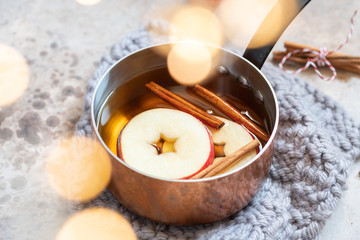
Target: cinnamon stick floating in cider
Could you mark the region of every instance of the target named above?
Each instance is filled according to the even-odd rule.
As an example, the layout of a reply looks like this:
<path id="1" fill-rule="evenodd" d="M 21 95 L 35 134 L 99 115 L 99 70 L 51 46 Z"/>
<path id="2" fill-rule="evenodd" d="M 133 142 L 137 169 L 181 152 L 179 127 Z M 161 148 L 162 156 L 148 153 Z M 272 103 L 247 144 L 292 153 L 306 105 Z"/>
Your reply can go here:
<path id="1" fill-rule="evenodd" d="M 156 95 L 174 107 L 191 115 L 197 118 L 205 124 L 211 127 L 216 129 L 220 129 L 225 123 L 206 112 L 200 109 L 184 99 L 177 95 L 167 90 L 154 82 L 150 82 L 145 85 L 145 86 Z"/>
<path id="2" fill-rule="evenodd" d="M 235 152 L 223 158 L 218 160 L 211 165 L 189 179 L 197 179 L 206 177 L 210 177 L 214 176 L 223 170 L 237 161 L 242 157 L 251 151 L 255 148 L 259 146 L 259 141 L 255 139 L 252 141 L 240 148 Z"/>
<path id="3" fill-rule="evenodd" d="M 226 115 L 234 121 L 243 125 L 250 131 L 254 134 L 261 139 L 266 141 L 269 139 L 269 135 L 262 129 L 250 120 L 247 118 L 232 106 L 228 103 L 215 94 L 203 87 L 199 85 L 197 85 L 193 88 L 196 94 L 203 98 L 216 107 Z"/>

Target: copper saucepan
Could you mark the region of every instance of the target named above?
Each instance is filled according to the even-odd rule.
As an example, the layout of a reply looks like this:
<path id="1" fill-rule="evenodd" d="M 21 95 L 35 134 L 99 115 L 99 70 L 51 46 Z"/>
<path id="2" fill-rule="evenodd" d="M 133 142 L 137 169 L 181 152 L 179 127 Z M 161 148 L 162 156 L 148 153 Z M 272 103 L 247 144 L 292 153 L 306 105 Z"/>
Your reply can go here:
<path id="1" fill-rule="evenodd" d="M 237 97 L 242 91 L 244 84 L 251 87 L 255 92 L 256 97 L 264 107 L 267 127 L 270 134 L 270 139 L 254 159 L 239 169 L 219 176 L 194 180 L 176 180 L 162 179 L 144 174 L 126 164 L 109 150 L 98 131 L 99 120 L 103 106 L 111 93 L 116 89 L 121 93 L 117 100 L 119 107 L 127 104 L 132 100 L 140 96 L 146 92 L 145 83 L 155 79 L 141 78 L 133 78 L 144 72 L 167 66 L 166 56 L 157 54 L 159 49 L 164 53 L 169 53 L 172 44 L 166 44 L 149 47 L 136 52 L 120 60 L 105 73 L 95 89 L 91 109 L 91 122 L 94 136 L 98 139 L 109 154 L 112 162 L 112 178 L 108 188 L 115 197 L 128 209 L 142 216 L 155 221 L 173 225 L 190 225 L 214 222 L 229 216 L 240 210 L 249 203 L 258 191 L 268 175 L 273 155 L 275 137 L 276 137 L 279 119 L 279 110 L 275 94 L 269 82 L 259 69 L 262 65 L 280 34 L 297 14 L 310 0 L 302 1 L 297 0 L 298 9 L 283 14 L 288 14 L 286 23 L 270 45 L 259 48 L 247 49 L 243 57 L 221 48 L 217 48 L 217 66 L 214 66 L 214 72 L 219 70 L 221 76 L 207 83 L 206 87 L 215 92 L 222 92 Z M 266 18 L 254 36 L 253 41 L 260 36 L 263 29 L 269 27 L 267 23 L 273 14 L 278 14 L 277 5 L 288 0 L 280 0 Z M 162 80 L 161 76 L 154 76 L 157 82 L 165 87 L 177 85 L 175 81 L 170 79 Z M 225 74 L 230 74 L 236 78 L 228 79 Z"/>

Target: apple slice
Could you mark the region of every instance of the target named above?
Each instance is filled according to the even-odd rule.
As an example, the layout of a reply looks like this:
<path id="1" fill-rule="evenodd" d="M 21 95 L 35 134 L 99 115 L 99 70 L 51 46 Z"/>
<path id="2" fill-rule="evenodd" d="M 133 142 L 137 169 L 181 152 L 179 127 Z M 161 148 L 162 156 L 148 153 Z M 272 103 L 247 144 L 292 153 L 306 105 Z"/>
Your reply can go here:
<path id="1" fill-rule="evenodd" d="M 225 124 L 220 130 L 210 129 L 213 137 L 213 141 L 217 149 L 216 153 L 221 152 L 219 153 L 224 154 L 227 156 L 253 140 L 254 138 L 243 126 L 235 122 L 226 119 L 221 117 L 217 117 L 225 123 Z M 254 149 L 254 150 L 250 152 L 235 163 L 231 165 L 219 173 L 220 174 L 231 171 L 235 169 L 239 168 L 244 165 L 256 156 L 258 150 Z M 216 161 L 222 157 L 216 157 L 214 161 Z M 220 148 L 223 146 L 223 149 Z"/>
<path id="2" fill-rule="evenodd" d="M 145 173 L 158 177 L 176 179 L 184 179 L 189 178 L 213 163 L 214 157 L 214 147 L 210 131 L 196 118 L 184 112 L 177 110 L 161 108 L 156 108 L 140 113 L 130 120 L 120 133 L 118 139 L 118 156 L 129 165 Z"/>

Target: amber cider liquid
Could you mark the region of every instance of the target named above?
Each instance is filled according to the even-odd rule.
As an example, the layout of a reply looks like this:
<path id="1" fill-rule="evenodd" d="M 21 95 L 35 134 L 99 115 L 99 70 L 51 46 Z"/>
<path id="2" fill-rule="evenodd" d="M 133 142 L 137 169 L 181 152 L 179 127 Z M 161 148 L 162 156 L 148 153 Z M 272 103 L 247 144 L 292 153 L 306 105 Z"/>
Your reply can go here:
<path id="1" fill-rule="evenodd" d="M 121 94 L 124 94 L 124 90 L 117 89 L 111 93 L 101 110 L 98 120 L 98 130 L 104 142 L 113 153 L 117 156 L 117 140 L 120 133 L 123 128 L 131 118 L 144 111 L 155 108 L 166 108 L 175 109 L 145 88 L 144 84 L 138 85 L 140 91 L 145 93 L 124 104 L 122 100 Z M 218 87 L 217 91 L 212 90 L 222 98 L 230 103 L 249 118 L 269 133 L 269 121 L 264 104 L 255 99 L 253 88 L 246 86 L 239 86 L 235 96 L 231 94 L 225 94 L 220 91 L 222 87 Z M 223 117 L 230 120 L 229 118 L 213 106 L 195 94 L 189 87 L 173 84 L 170 86 L 165 86 L 157 81 L 160 75 L 165 83 L 174 82 L 169 75 L 166 68 L 159 68 L 140 74 L 129 81 L 136 81 L 139 79 L 147 79 L 147 82 L 154 81 L 172 92 L 177 94 L 202 109 L 209 112 L 213 115 Z M 218 86 L 220 80 L 232 84 L 238 84 L 235 77 L 230 74 L 227 76 L 223 76 L 213 80 Z M 267 142 L 260 141 L 262 146 Z M 213 86 L 213 83 L 208 86 Z M 227 89 L 226 86 L 222 88 Z"/>

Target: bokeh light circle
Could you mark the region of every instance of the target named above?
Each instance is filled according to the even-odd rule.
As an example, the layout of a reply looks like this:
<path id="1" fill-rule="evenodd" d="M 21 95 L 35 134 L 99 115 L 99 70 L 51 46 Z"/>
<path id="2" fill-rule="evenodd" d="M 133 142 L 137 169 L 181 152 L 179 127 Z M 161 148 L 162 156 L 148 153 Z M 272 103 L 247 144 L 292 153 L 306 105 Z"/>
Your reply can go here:
<path id="1" fill-rule="evenodd" d="M 118 213 L 111 210 L 104 208 L 96 207 L 94 208 L 90 208 L 79 212 L 70 217 L 65 223 L 60 230 L 57 236 L 56 240 L 78 240 L 82 239 L 91 240 L 97 240 L 101 239 L 108 240 L 136 240 L 137 238 L 134 231 L 131 226 L 129 222 L 122 216 Z"/>
<path id="2" fill-rule="evenodd" d="M 171 20 L 171 24 L 170 35 L 174 35 L 177 40 L 182 41 L 193 41 L 220 46 L 223 42 L 223 38 L 222 27 L 220 22 L 215 14 L 211 11 L 207 9 L 200 7 L 184 7 L 175 13 Z"/>
<path id="3" fill-rule="evenodd" d="M 75 0 L 76 2 L 82 5 L 86 5 L 89 6 L 98 4 L 101 0 Z"/>
<path id="4" fill-rule="evenodd" d="M 218 13 L 221 24 L 222 23 L 224 34 L 232 43 L 243 48 L 247 47 L 248 44 L 254 35 L 259 26 L 265 17 L 275 4 L 278 0 L 254 0 L 250 1 L 244 0 L 223 0 L 218 8 Z M 278 23 L 269 25 L 268 31 L 261 36 L 257 41 L 256 47 L 258 47 L 266 45 L 273 40 L 272 35 L 276 30 L 279 26 Z M 280 14 L 278 17 L 281 18 Z"/>
<path id="5" fill-rule="evenodd" d="M 182 42 L 174 45 L 171 49 L 167 58 L 167 63 L 169 72 L 172 77 L 179 83 L 185 85 L 193 85 L 197 84 L 201 82 L 208 76 L 211 69 L 212 63 L 212 57 L 208 47 L 202 44 Z"/>
<path id="6" fill-rule="evenodd" d="M 102 192 L 109 182 L 111 177 L 111 162 L 107 153 L 100 143 L 90 138 L 76 136 L 61 141 L 52 148 L 48 156 L 48 160 L 46 168 L 49 181 L 51 185 L 58 194 L 69 200 L 82 202 L 90 200 L 94 198 L 100 193 Z"/>
<path id="7" fill-rule="evenodd" d="M 22 55 L 22 54 L 15 49 L 9 46 L 0 44 L 0 106 L 8 105 L 14 102 L 23 95 L 28 86 L 30 70 L 26 60 Z"/>

